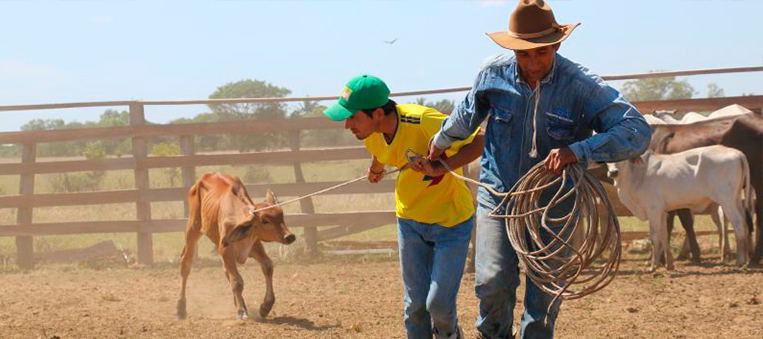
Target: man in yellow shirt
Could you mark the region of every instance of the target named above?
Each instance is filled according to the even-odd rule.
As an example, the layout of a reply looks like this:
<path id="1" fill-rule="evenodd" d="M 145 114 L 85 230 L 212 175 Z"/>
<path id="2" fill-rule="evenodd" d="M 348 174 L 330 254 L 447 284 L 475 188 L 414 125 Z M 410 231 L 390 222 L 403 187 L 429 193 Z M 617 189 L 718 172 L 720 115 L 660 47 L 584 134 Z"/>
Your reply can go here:
<path id="1" fill-rule="evenodd" d="M 389 89 L 381 79 L 368 75 L 361 75 L 350 80 L 344 88 L 337 104 L 323 112 L 332 120 L 345 122 L 345 129 L 349 129 L 358 139 L 363 141 L 373 157 L 368 172 L 369 182 L 376 183 L 383 179 L 385 165 L 402 168 L 397 179 L 395 193 L 399 248 L 405 302 L 404 321 L 409 339 L 454 338 L 463 338 L 457 321 L 456 300 L 472 230 L 474 210 L 471 193 L 463 181 L 454 177 L 439 162 L 430 162 L 425 159 L 431 138 L 437 133 L 447 116 L 431 108 L 413 104 L 399 105 L 389 98 Z M 444 161 L 461 175 L 461 167 L 478 158 L 482 152 L 484 136 L 478 129 L 467 139 L 453 144 L 444 154 Z"/>

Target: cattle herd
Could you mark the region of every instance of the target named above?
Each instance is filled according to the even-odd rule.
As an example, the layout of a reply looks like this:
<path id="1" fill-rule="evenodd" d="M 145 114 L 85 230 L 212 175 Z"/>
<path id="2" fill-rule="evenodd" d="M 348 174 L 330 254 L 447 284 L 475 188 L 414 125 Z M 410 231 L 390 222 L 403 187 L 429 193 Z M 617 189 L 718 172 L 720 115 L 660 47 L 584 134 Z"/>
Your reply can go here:
<path id="1" fill-rule="evenodd" d="M 664 264 L 669 270 L 673 269 L 673 260 L 668 241 L 674 216 L 678 215 L 686 233 L 693 261 L 700 261 L 700 253 L 693 227 L 693 214 L 709 210 L 718 227 L 722 251 L 727 245 L 725 219 L 732 224 L 735 236 L 737 266 L 759 262 L 763 253 L 763 199 L 755 199 L 755 192 L 763 192 L 763 116 L 737 105 L 732 105 L 706 116 L 694 113 L 686 114 L 682 120 L 675 120 L 672 115 L 661 112 L 645 116 L 653 131 L 650 148 L 642 157 L 608 165 L 608 170 L 622 203 L 638 218 L 649 221 L 650 235 L 653 244 L 652 269 Z M 243 281 L 236 267 L 251 257 L 258 261 L 266 278 L 266 294 L 259 311 L 261 317 L 267 316 L 275 300 L 272 281 L 273 265 L 261 242 L 293 243 L 296 237 L 285 227 L 282 208 L 278 207 L 275 196 L 268 190 L 265 201 L 254 204 L 239 179 L 218 173 L 207 173 L 188 191 L 189 217 L 186 229 L 186 242 L 181 254 L 181 289 L 177 307 L 178 318 L 186 317 L 185 288 L 198 240 L 205 235 L 216 245 L 234 296 L 234 303 L 239 319 L 248 318 L 248 312 L 242 296 Z"/>
<path id="2" fill-rule="evenodd" d="M 742 206 L 752 206 L 750 213 L 756 213 L 755 228 L 747 213 L 744 219 L 747 227 L 746 235 L 752 240 L 753 233 L 755 246 L 746 246 L 752 251 L 750 262 L 758 263 L 763 255 L 763 199 L 753 199 L 755 192 L 763 192 L 763 116 L 737 105 L 732 105 L 712 113 L 704 119 L 694 121 L 659 119 L 659 112 L 655 115 L 645 115 L 653 130 L 649 152 L 656 154 L 675 154 L 680 158 L 682 152 L 703 147 L 719 145 L 741 152 L 745 157 L 749 166 L 750 199 L 755 201 L 739 202 L 746 198 L 742 195 L 736 196 L 735 200 Z M 700 257 L 699 248 L 693 228 L 692 212 L 699 210 L 688 204 L 683 208 L 674 208 L 669 215 L 667 225 L 667 235 L 672 229 L 672 214 L 677 214 L 686 232 L 694 261 L 699 263 Z M 720 231 L 725 229 L 723 218 L 717 216 L 718 207 L 723 202 L 709 200 L 707 206 L 715 216 Z M 712 177 L 709 182 L 694 181 L 694 185 L 719 186 L 717 181 L 723 174 L 710 168 Z M 654 193 L 660 195 L 673 188 L 673 185 L 669 185 Z M 697 170 L 697 166 L 690 166 L 684 171 Z M 722 208 L 724 216 L 732 211 Z M 650 233 L 655 234 L 656 230 L 650 228 Z M 738 246 L 737 257 L 741 256 Z M 735 225 L 735 232 L 740 232 Z M 694 116 L 689 113 L 684 116 Z M 683 173 L 688 176 L 693 173 Z M 739 242 L 740 235 L 736 235 Z"/>

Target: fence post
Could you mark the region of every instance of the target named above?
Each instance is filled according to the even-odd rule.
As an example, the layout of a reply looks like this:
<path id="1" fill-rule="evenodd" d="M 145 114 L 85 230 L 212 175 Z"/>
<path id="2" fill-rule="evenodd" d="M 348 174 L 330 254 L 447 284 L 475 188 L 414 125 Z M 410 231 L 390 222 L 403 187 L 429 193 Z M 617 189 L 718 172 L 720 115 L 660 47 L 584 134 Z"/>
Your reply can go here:
<path id="1" fill-rule="evenodd" d="M 136 187 L 140 199 L 136 203 L 137 217 L 140 222 L 140 227 L 137 236 L 138 263 L 148 265 L 153 263 L 152 233 L 144 232 L 143 227 L 147 222 L 151 220 L 151 213 L 150 202 L 145 201 L 141 198 L 145 197 L 149 188 L 149 180 L 148 169 L 140 168 L 137 166 L 140 159 L 147 158 L 147 146 L 145 138 L 141 137 L 132 137 L 133 155 L 135 161 L 134 174 Z M 145 125 L 144 105 L 139 102 L 134 102 L 130 104 L 130 125 L 135 126 Z"/>
<path id="2" fill-rule="evenodd" d="M 180 137 L 180 147 L 181 155 L 186 156 L 191 156 L 195 154 L 194 135 L 184 135 Z M 182 175 L 182 182 L 184 188 L 188 189 L 195 184 L 196 179 L 195 166 L 190 166 L 188 167 L 181 167 Z M 184 217 L 188 218 L 188 208 L 189 208 L 187 199 L 184 199 Z"/>
<path id="3" fill-rule="evenodd" d="M 194 135 L 182 135 L 180 138 L 180 151 L 183 156 L 191 156 L 195 154 L 195 146 L 194 142 L 195 140 Z M 195 166 L 189 166 L 187 167 L 181 167 L 183 187 L 188 191 L 195 183 L 196 179 Z M 184 203 L 184 217 L 187 219 L 189 215 L 189 205 L 187 199 L 183 199 Z M 194 261 L 199 261 L 199 252 L 197 248 L 194 252 Z"/>
<path id="4" fill-rule="evenodd" d="M 34 259 L 33 236 L 20 236 L 16 238 L 17 260 L 17 264 L 20 269 L 30 269 L 34 268 Z M 20 175 L 20 182 L 19 195 L 32 195 L 34 191 L 35 173 L 26 173 Z M 22 163 L 27 164 L 36 162 L 36 143 L 24 143 L 22 150 Z M 24 207 L 18 208 L 17 219 L 16 223 L 21 226 L 31 224 L 33 217 L 33 207 Z"/>
<path id="5" fill-rule="evenodd" d="M 306 251 L 313 251 L 317 250 L 317 226 L 313 225 L 303 225 L 304 231 Z M 289 140 L 292 151 L 300 151 L 300 130 L 299 130 L 289 132 Z M 314 214 L 315 212 L 312 198 L 308 198 L 300 200 L 300 206 L 302 213 L 309 214 Z M 300 162 L 293 162 L 296 183 L 303 183 L 305 182 Z"/>

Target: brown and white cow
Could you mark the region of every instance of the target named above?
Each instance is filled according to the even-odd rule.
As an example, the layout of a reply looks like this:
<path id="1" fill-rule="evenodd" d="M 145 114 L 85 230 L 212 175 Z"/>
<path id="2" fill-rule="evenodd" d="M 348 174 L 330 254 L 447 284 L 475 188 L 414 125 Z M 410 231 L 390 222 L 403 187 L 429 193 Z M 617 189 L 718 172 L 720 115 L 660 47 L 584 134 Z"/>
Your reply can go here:
<path id="1" fill-rule="evenodd" d="M 244 264 L 248 257 L 254 258 L 260 265 L 266 280 L 266 293 L 259 311 L 261 317 L 267 316 L 275 301 L 272 282 L 273 264 L 264 249 L 262 242 L 276 242 L 287 244 L 294 242 L 296 238 L 287 228 L 284 222 L 282 208 L 276 207 L 253 213 L 253 211 L 277 204 L 276 197 L 269 189 L 266 194 L 266 200 L 261 203 L 253 203 L 240 179 L 219 173 L 206 173 L 191 188 L 188 195 L 189 209 L 189 217 L 186 228 L 186 242 L 181 254 L 181 273 L 182 281 L 180 295 L 177 306 L 177 316 L 182 319 L 186 317 L 186 300 L 185 293 L 187 279 L 190 273 L 195 248 L 202 235 L 206 235 L 215 245 L 222 258 L 226 275 L 230 283 L 239 320 L 248 318 L 248 311 L 242 295 L 243 281 L 236 264 Z"/>

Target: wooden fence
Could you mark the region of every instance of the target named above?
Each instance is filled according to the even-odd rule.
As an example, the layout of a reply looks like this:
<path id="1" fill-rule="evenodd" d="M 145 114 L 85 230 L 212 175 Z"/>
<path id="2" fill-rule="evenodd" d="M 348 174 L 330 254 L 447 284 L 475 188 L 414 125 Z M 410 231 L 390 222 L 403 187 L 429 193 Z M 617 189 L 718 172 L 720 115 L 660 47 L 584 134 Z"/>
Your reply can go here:
<path id="1" fill-rule="evenodd" d="M 197 179 L 197 166 L 267 164 L 285 164 L 293 166 L 296 182 L 285 184 L 249 185 L 248 189 L 260 192 L 267 186 L 280 196 L 300 196 L 340 183 L 336 182 L 305 182 L 301 165 L 312 162 L 338 160 L 369 159 L 368 153 L 363 146 L 320 149 L 301 149 L 300 130 L 342 129 L 342 124 L 322 118 L 300 118 L 264 121 L 247 121 L 162 125 L 146 124 L 144 109 L 146 105 L 172 105 L 276 101 L 335 100 L 334 96 L 305 98 L 188 100 L 184 101 L 124 101 L 12 106 L 1 106 L 0 112 L 67 108 L 129 106 L 130 126 L 58 130 L 13 132 L 0 133 L 0 144 L 22 144 L 21 162 L 0 165 L 0 175 L 14 175 L 20 178 L 19 195 L 0 196 L 0 207 L 18 209 L 16 225 L 0 226 L 0 236 L 12 236 L 16 238 L 17 262 L 20 268 L 33 268 L 33 237 L 45 235 L 128 232 L 137 234 L 138 262 L 150 265 L 153 261 L 152 233 L 175 232 L 184 231 L 185 219 L 156 219 L 151 217 L 151 202 L 184 201 L 187 190 Z M 301 200 L 301 213 L 286 215 L 289 227 L 303 227 L 307 246 L 314 248 L 319 241 L 330 239 L 388 224 L 394 223 L 394 211 L 355 211 L 328 213 L 316 213 L 311 199 Z M 135 188 L 126 190 L 73 193 L 34 194 L 35 175 L 40 174 L 108 170 L 130 170 L 134 172 Z M 132 139 L 132 157 L 109 159 L 36 162 L 36 151 L 38 143 L 89 140 L 126 139 Z M 282 151 L 230 154 L 196 154 L 194 147 L 195 136 L 214 134 L 250 134 L 259 132 L 288 133 L 290 150 Z M 115 203 L 136 203 L 136 220 L 33 223 L 33 210 L 40 207 L 97 205 Z M 763 108 L 763 95 L 752 96 L 642 102 L 634 103 L 644 113 L 657 109 L 696 110 L 713 110 L 735 103 L 757 111 Z M 149 188 L 149 169 L 181 167 L 183 188 Z M 181 156 L 148 157 L 147 139 L 177 135 L 180 141 Z M 394 181 L 384 181 L 378 185 L 360 184 L 352 185 L 327 193 L 336 195 L 349 194 L 386 193 L 394 191 Z M 468 90 L 468 88 L 399 93 L 393 94 L 397 96 L 430 94 Z M 656 76 L 651 73 L 624 77 L 633 79 Z M 628 211 L 617 202 L 619 215 L 629 215 Z M 762 71 L 763 67 L 752 67 L 743 71 Z M 623 237 L 644 236 L 643 231 Z M 741 69 L 732 69 L 728 72 L 737 72 Z M 710 69 L 707 73 L 719 73 Z"/>

